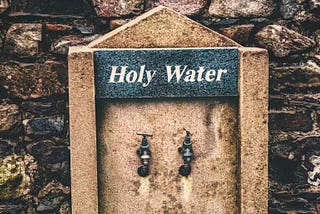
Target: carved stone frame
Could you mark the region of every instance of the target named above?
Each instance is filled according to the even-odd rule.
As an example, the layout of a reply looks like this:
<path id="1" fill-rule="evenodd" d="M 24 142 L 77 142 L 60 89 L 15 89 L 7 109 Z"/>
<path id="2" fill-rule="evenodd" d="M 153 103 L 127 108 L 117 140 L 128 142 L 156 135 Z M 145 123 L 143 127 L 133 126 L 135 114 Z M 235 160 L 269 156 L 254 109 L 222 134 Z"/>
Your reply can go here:
<path id="1" fill-rule="evenodd" d="M 182 48 L 189 47 L 199 48 L 204 47 L 237 47 L 239 51 L 239 83 L 238 87 L 239 93 L 239 157 L 240 163 L 239 170 L 240 174 L 239 213 L 247 214 L 268 213 L 268 77 L 268 52 L 264 49 L 243 47 L 231 40 L 167 8 L 161 6 L 146 13 L 129 23 L 109 33 L 93 42 L 87 46 L 70 48 L 68 61 L 69 85 L 70 133 L 71 167 L 72 213 L 87 213 L 94 214 L 98 213 L 98 184 L 96 128 L 96 113 L 93 54 L 95 50 L 110 48 L 169 48 L 178 47 Z M 182 40 L 178 37 L 181 29 L 190 31 L 190 37 Z M 174 40 L 166 41 L 160 38 L 164 30 Z M 178 29 L 166 22 L 165 18 L 181 25 Z M 162 32 L 156 32 L 148 27 L 154 24 Z M 201 40 L 194 36 L 201 35 Z"/>

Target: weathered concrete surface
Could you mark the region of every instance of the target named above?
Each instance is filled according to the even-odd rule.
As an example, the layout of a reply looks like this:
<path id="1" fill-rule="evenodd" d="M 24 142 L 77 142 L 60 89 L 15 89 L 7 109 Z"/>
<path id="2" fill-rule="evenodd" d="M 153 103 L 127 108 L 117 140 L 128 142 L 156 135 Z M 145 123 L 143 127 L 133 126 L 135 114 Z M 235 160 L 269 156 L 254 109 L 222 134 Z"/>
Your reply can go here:
<path id="1" fill-rule="evenodd" d="M 240 193 L 241 213 L 245 214 L 268 213 L 268 131 L 268 80 L 269 76 L 268 67 L 268 53 L 265 49 L 255 48 L 239 48 L 240 56 L 239 100 L 239 138 L 240 144 L 237 152 L 240 153 L 240 183 L 241 181 Z M 259 78 L 257 81 L 257 75 Z"/>
<path id="2" fill-rule="evenodd" d="M 237 128 L 237 98 L 226 101 L 217 99 L 210 99 L 157 100 L 117 101 L 98 101 L 97 106 L 98 129 L 99 175 L 99 213 L 226 213 L 236 213 L 236 204 L 237 192 L 236 188 L 237 164 L 236 154 L 237 142 L 236 138 Z M 141 136 L 136 135 L 137 131 L 151 131 L 155 136 L 149 139 L 152 154 L 150 174 L 146 179 L 138 176 L 137 169 L 140 165 L 140 161 L 136 153 L 141 141 Z M 177 150 L 181 146 L 185 136 L 184 128 L 190 130 L 195 158 L 192 164 L 191 176 L 186 178 L 179 175 L 178 170 L 183 161 Z"/>
<path id="3" fill-rule="evenodd" d="M 69 51 L 68 72 L 69 70 L 69 98 L 70 120 L 70 141 L 71 169 L 71 183 L 73 187 L 71 190 L 72 198 L 72 213 L 98 213 L 97 173 L 96 131 L 95 104 L 93 65 L 93 55 L 92 50 L 89 50 L 84 47 L 71 47 Z"/>

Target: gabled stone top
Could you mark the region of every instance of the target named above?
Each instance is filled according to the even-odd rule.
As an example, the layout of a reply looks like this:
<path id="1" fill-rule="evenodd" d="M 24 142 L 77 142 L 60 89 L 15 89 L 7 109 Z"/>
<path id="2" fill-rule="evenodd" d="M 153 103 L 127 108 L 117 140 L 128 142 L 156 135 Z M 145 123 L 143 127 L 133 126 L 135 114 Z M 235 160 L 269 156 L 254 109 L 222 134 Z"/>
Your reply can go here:
<path id="1" fill-rule="evenodd" d="M 149 11 L 130 22 L 108 33 L 89 44 L 88 47 L 93 48 L 172 48 L 179 47 L 183 48 L 192 47 L 242 47 L 238 43 L 186 17 L 170 9 L 163 6 L 159 6 Z"/>

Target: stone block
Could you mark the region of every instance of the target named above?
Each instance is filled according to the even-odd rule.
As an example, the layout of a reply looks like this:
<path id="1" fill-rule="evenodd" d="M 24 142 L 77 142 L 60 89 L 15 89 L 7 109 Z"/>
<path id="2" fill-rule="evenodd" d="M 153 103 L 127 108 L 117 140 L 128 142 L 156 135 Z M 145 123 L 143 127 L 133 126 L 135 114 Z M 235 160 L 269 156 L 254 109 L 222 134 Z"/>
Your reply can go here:
<path id="1" fill-rule="evenodd" d="M 279 130 L 286 131 L 300 131 L 307 132 L 312 130 L 313 121 L 309 112 L 302 112 L 290 113 L 280 112 L 278 113 L 270 113 L 269 118 L 270 118 L 269 129 L 273 131 Z"/>
<path id="2" fill-rule="evenodd" d="M 190 16 L 196 15 L 200 13 L 207 5 L 207 0 L 182 0 L 178 1 L 174 0 L 154 0 L 156 1 L 152 1 L 149 5 L 149 7 L 155 7 L 161 5 L 170 8 L 175 11 L 183 15 Z"/>
<path id="3" fill-rule="evenodd" d="M 20 156 L 16 155 L 13 155 L 0 159 L 0 200 L 10 200 L 18 198 L 27 194 L 31 191 L 32 187 L 32 181 L 34 180 L 37 168 L 37 164 L 32 156 L 28 155 Z"/>
<path id="4" fill-rule="evenodd" d="M 9 8 L 10 4 L 11 3 L 7 0 L 0 0 L 0 14 L 4 12 Z"/>
<path id="5" fill-rule="evenodd" d="M 319 85 L 320 79 L 320 66 L 316 62 L 312 60 L 308 60 L 307 62 L 302 64 L 298 66 L 289 66 L 275 67 L 271 67 L 270 71 L 271 75 L 270 82 L 271 87 L 270 88 L 270 92 L 274 94 L 285 93 L 292 93 L 290 94 L 299 93 L 318 93 L 320 84 Z"/>
<path id="6" fill-rule="evenodd" d="M 292 53 L 300 52 L 312 47 L 316 45 L 315 41 L 307 37 L 302 35 L 295 31 L 279 25 L 268 25 L 259 31 L 255 36 L 255 40 L 258 45 L 262 47 L 266 48 L 272 52 L 275 56 L 280 57 L 285 57 Z"/>
<path id="7" fill-rule="evenodd" d="M 69 47 L 74 46 L 86 45 L 101 36 L 99 35 L 94 35 L 85 37 L 81 36 L 73 35 L 67 35 L 69 36 L 64 36 L 58 39 L 52 43 L 51 48 L 51 52 L 57 54 L 63 55 L 67 55 L 68 53 Z"/>
<path id="8" fill-rule="evenodd" d="M 21 57 L 33 57 L 37 56 L 40 52 L 40 48 L 39 44 L 42 39 L 42 25 L 40 24 L 15 24 L 11 25 L 7 32 L 6 36 L 5 45 L 4 47 L 6 52 L 12 55 L 15 55 Z"/>
<path id="9" fill-rule="evenodd" d="M 92 0 L 93 5 L 95 8 L 96 12 L 99 17 L 117 17 L 129 15 L 137 15 L 141 13 L 143 11 L 144 7 L 144 0 L 127 0 L 123 1 L 113 0 Z"/>
<path id="10" fill-rule="evenodd" d="M 62 136 L 64 132 L 65 128 L 65 124 L 64 119 L 63 117 L 56 117 L 52 116 L 54 117 L 47 117 L 30 119 L 30 120 L 27 119 L 23 121 L 25 132 L 26 135 L 31 136 Z"/>
<path id="11" fill-rule="evenodd" d="M 0 134 L 4 134 L 8 133 L 8 131 L 12 130 L 18 127 L 21 123 L 21 114 L 19 106 L 15 105 L 17 104 L 13 104 L 3 103 L 5 104 L 0 104 Z"/>
<path id="12" fill-rule="evenodd" d="M 29 16 L 27 15 L 44 17 L 61 18 L 81 18 L 80 14 L 82 15 L 89 11 L 91 8 L 88 7 L 88 4 L 82 1 L 74 0 L 67 0 L 69 1 L 61 0 L 53 0 L 55 1 L 49 0 L 11 0 L 11 9 L 10 16 Z"/>
<path id="13" fill-rule="evenodd" d="M 275 9 L 275 5 L 272 0 L 248 0 L 244 1 L 232 0 L 211 0 L 211 3 L 209 9 L 209 13 L 214 16 L 229 18 L 246 17 L 266 17 L 271 15 Z"/>
<path id="14" fill-rule="evenodd" d="M 63 94 L 66 92 L 67 84 L 67 70 L 66 65 L 60 62 L 56 61 L 49 61 L 43 64 L 37 63 L 12 63 L 4 64 L 0 65 L 0 82 L 3 88 L 7 91 L 10 96 L 22 98 L 22 99 L 37 98 L 54 95 L 55 94 Z"/>
<path id="15" fill-rule="evenodd" d="M 224 28 L 220 28 L 219 31 L 224 35 L 239 43 L 240 44 L 244 45 L 248 43 L 250 35 L 254 27 L 254 25 L 252 24 L 247 24 L 245 25 L 237 25 L 229 27 Z"/>

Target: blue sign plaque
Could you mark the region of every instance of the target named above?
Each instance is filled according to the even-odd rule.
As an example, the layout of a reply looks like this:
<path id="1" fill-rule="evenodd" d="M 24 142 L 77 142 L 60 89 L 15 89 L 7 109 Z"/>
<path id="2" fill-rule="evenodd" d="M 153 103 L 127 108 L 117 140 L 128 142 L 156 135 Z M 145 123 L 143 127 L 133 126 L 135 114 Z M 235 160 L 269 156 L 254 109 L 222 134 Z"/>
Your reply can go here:
<path id="1" fill-rule="evenodd" d="M 97 50 L 94 55 L 96 98 L 150 98 L 173 97 L 203 97 L 226 96 L 238 96 L 238 52 L 237 48 L 186 48 L 184 49 L 119 49 Z"/>

